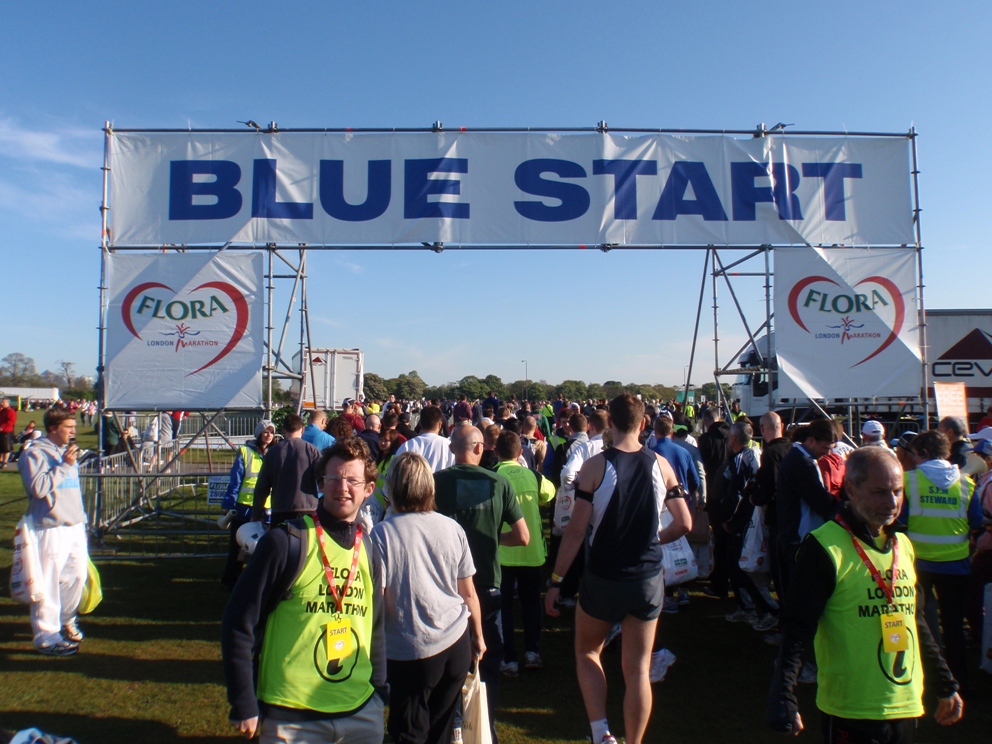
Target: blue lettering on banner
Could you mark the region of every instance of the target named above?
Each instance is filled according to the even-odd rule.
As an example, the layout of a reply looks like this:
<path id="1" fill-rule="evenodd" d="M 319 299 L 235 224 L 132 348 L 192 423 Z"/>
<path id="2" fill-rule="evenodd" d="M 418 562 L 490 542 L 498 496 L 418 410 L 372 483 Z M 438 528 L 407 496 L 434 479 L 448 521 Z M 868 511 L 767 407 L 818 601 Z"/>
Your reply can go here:
<path id="1" fill-rule="evenodd" d="M 349 204 L 344 197 L 344 160 L 320 160 L 319 194 L 321 206 L 327 214 L 336 219 L 353 222 L 372 220 L 384 214 L 389 205 L 391 196 L 391 160 L 373 160 L 368 162 L 368 183 L 366 200 L 360 204 Z"/>
<path id="2" fill-rule="evenodd" d="M 236 162 L 222 160 L 214 161 L 181 160 L 170 162 L 169 220 L 207 220 L 226 219 L 237 215 L 242 206 L 242 195 L 235 187 L 241 179 L 241 170 Z M 216 198 L 216 202 L 212 204 L 193 204 L 193 196 L 208 196 Z M 193 181 L 195 175 L 205 175 L 215 177 L 210 181 Z"/>
<path id="3" fill-rule="evenodd" d="M 313 219 L 313 204 L 306 202 L 277 202 L 276 197 L 277 171 L 275 159 L 254 159 L 253 176 L 252 217 L 284 219 Z"/>
<path id="4" fill-rule="evenodd" d="M 405 159 L 405 195 L 404 218 L 409 219 L 436 218 L 469 219 L 470 205 L 466 203 L 438 202 L 429 202 L 428 197 L 434 195 L 460 195 L 460 181 L 456 179 L 429 179 L 430 173 L 468 173 L 468 160 L 464 158 L 433 158 L 431 159 Z"/>
<path id="5" fill-rule="evenodd" d="M 825 207 L 825 219 L 829 221 L 842 221 L 846 220 L 844 179 L 862 179 L 862 165 L 857 163 L 802 163 L 802 173 L 803 177 L 822 178 Z"/>
<path id="6" fill-rule="evenodd" d="M 237 187 L 243 174 L 237 162 L 222 160 L 178 160 L 170 162 L 169 220 L 220 220 L 235 217 L 243 207 L 243 196 Z M 562 159 L 539 158 L 521 162 L 514 171 L 514 184 L 523 193 L 540 199 L 513 201 L 516 212 L 526 219 L 541 222 L 562 222 L 581 218 L 591 207 L 590 193 L 583 185 L 565 179 L 585 179 L 589 174 L 580 163 Z M 799 168 L 784 162 L 765 163 L 747 161 L 729 163 L 733 222 L 757 220 L 757 204 L 774 203 L 780 220 L 804 220 L 797 190 L 801 180 Z M 470 203 L 450 201 L 430 201 L 431 197 L 461 194 L 461 179 L 436 177 L 432 174 L 468 174 L 468 158 L 405 159 L 404 163 L 404 219 L 470 219 Z M 353 204 L 344 199 L 344 160 L 319 160 L 319 197 L 321 209 L 333 219 L 345 222 L 373 221 L 387 212 L 392 196 L 391 160 L 367 160 L 367 190 L 364 202 Z M 702 217 L 704 221 L 728 221 L 728 216 L 704 162 L 678 161 L 673 163 L 653 215 L 652 220 L 674 220 L 683 215 Z M 613 176 L 614 220 L 637 220 L 637 176 L 658 176 L 658 164 L 655 160 L 601 159 L 592 160 L 592 175 Z M 313 220 L 314 205 L 309 202 L 282 202 L 277 200 L 277 160 L 255 159 L 253 165 L 251 216 L 255 218 Z M 827 221 L 846 221 L 845 179 L 863 179 L 862 163 L 801 163 L 802 177 L 822 179 L 824 214 Z M 212 198 L 214 203 L 194 203 L 204 196 Z M 770 185 L 756 185 L 758 179 L 769 179 Z M 686 198 L 691 186 L 693 198 Z"/>
<path id="7" fill-rule="evenodd" d="M 793 166 L 778 162 L 771 164 L 746 161 L 731 163 L 732 207 L 734 221 L 756 221 L 756 203 L 767 202 L 776 204 L 780 220 L 803 220 L 799 198 L 794 193 L 800 182 L 799 171 Z M 761 178 L 771 178 L 772 186 L 755 186 L 754 179 Z"/>
<path id="8" fill-rule="evenodd" d="M 593 175 L 612 175 L 614 179 L 614 219 L 637 219 L 636 190 L 636 175 L 657 175 L 657 161 L 629 160 L 617 159 L 619 160 L 593 160 Z"/>
<path id="9" fill-rule="evenodd" d="M 560 205 L 548 205 L 538 201 L 514 201 L 514 207 L 521 216 L 531 220 L 545 222 L 559 222 L 579 218 L 587 212 L 590 206 L 590 197 L 588 191 L 580 185 L 563 181 L 548 180 L 541 177 L 546 173 L 553 173 L 561 178 L 585 178 L 587 174 L 580 164 L 571 161 L 556 159 L 533 159 L 521 163 L 516 169 L 514 179 L 516 185 L 523 193 L 560 200 Z"/>
<path id="10" fill-rule="evenodd" d="M 727 221 L 727 216 L 704 163 L 688 161 L 679 161 L 674 163 L 652 219 L 657 220 L 674 220 L 680 215 L 701 215 L 705 221 Z M 685 195 L 690 184 L 696 198 L 692 200 L 686 200 Z"/>

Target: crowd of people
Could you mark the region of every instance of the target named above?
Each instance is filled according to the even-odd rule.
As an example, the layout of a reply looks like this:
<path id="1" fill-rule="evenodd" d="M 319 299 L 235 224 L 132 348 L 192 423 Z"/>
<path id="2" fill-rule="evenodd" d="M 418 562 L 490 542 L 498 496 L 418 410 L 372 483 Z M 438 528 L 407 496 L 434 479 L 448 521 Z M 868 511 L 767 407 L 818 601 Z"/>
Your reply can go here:
<path id="1" fill-rule="evenodd" d="M 643 741 L 652 709 L 652 689 L 675 659 L 657 629 L 660 615 L 685 611 L 689 585 L 666 586 L 665 553 L 687 537 L 700 561 L 692 602 L 733 596 L 736 606 L 725 620 L 749 624 L 780 650 L 768 695 L 766 722 L 776 730 L 797 735 L 803 728 L 795 684 L 816 681 L 825 741 L 911 742 L 921 708 L 924 660 L 940 699 L 935 718 L 946 726 L 958 720 L 970 693 L 967 654 L 983 624 L 983 587 L 992 580 L 992 426 L 969 437 L 964 422 L 948 417 L 934 431 L 907 432 L 887 443 L 884 424 L 869 419 L 855 442 L 830 418 L 787 427 L 774 411 L 753 422 L 737 405 L 690 407 L 623 394 L 610 401 L 467 401 L 345 401 L 341 414 L 287 415 L 279 427 L 264 419 L 236 453 L 224 502 L 232 541 L 222 580 L 231 593 L 222 623 L 222 653 L 232 721 L 242 733 L 269 741 L 382 741 L 386 729 L 395 742 L 457 742 L 461 727 L 461 688 L 472 669 L 485 681 L 493 742 L 501 680 L 542 666 L 542 616 L 574 611 L 575 669 L 594 744 L 615 744 L 607 712 L 603 650 L 620 638 L 624 684 L 623 731 L 630 744 Z M 35 644 L 46 655 L 71 655 L 84 639 L 74 614 L 85 575 L 86 548 L 74 441 L 75 415 L 54 408 L 44 415 L 45 433 L 19 462 L 34 519 L 46 535 L 51 583 L 47 601 L 31 609 Z M 758 548 L 751 538 L 757 528 L 766 536 Z"/>

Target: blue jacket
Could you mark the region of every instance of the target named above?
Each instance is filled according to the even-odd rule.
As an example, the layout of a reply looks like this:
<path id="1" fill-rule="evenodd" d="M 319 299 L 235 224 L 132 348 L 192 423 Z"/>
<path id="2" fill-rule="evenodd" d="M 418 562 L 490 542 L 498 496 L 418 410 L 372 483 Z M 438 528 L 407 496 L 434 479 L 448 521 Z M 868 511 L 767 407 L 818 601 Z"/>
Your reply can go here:
<path id="1" fill-rule="evenodd" d="M 321 452 L 328 447 L 332 446 L 336 441 L 334 437 L 314 424 L 309 424 L 304 430 L 302 437 L 303 440 L 313 445 Z"/>

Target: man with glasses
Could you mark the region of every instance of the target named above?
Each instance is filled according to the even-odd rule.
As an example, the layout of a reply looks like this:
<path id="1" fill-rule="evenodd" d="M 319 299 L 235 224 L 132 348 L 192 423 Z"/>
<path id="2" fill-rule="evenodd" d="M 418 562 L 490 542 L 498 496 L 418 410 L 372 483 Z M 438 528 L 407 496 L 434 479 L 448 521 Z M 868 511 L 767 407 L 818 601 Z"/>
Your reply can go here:
<path id="1" fill-rule="evenodd" d="M 381 744 L 384 733 L 383 715 L 386 690 L 386 650 L 381 561 L 357 518 L 363 502 L 373 492 L 377 471 L 364 442 L 352 437 L 327 448 L 314 467 L 322 493 L 315 512 L 269 531 L 259 540 L 253 556 L 232 593 L 222 621 L 222 652 L 233 726 L 250 739 L 259 731 L 262 743 L 343 741 L 362 744 Z M 255 668 L 252 653 L 257 645 L 259 649 Z"/>
<path id="2" fill-rule="evenodd" d="M 481 680 L 487 685 L 490 721 L 494 723 L 501 663 L 504 651 L 499 619 L 502 607 L 500 587 L 502 579 L 498 548 L 529 545 L 530 533 L 512 485 L 504 475 L 483 469 L 479 466 L 484 448 L 483 434 L 477 428 L 466 422 L 456 427 L 452 433 L 450 448 L 456 464 L 434 473 L 436 510 L 454 519 L 465 531 L 476 572 L 473 578 L 482 613 L 483 635 L 487 650 L 480 663 Z M 495 743 L 496 735 L 494 724 L 491 732 Z M 502 531 L 504 525 L 509 525 L 509 531 Z"/>

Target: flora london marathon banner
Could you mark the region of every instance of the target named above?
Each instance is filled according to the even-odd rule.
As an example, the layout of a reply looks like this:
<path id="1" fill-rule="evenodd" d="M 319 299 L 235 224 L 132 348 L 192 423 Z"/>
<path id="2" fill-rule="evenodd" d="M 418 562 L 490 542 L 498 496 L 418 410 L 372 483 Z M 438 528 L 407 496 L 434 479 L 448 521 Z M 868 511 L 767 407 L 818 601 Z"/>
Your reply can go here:
<path id="1" fill-rule="evenodd" d="M 110 243 L 115 246 L 206 245 L 214 244 L 411 245 L 440 242 L 485 245 L 873 245 L 895 246 L 913 243 L 909 139 L 900 137 L 717 136 L 467 132 L 379 133 L 307 132 L 190 132 L 110 132 Z"/>
<path id="2" fill-rule="evenodd" d="M 842 398 L 917 397 L 921 389 L 921 362 L 917 308 L 916 257 L 915 249 L 820 249 L 808 248 L 775 248 L 774 255 L 775 309 L 775 346 L 781 374 L 778 397 Z"/>
<path id="3" fill-rule="evenodd" d="M 146 255 L 111 253 L 106 256 L 108 277 L 106 407 L 119 410 L 216 410 L 222 408 L 257 408 L 262 406 L 262 360 L 264 339 L 263 256 L 260 252 L 234 252 Z"/>

